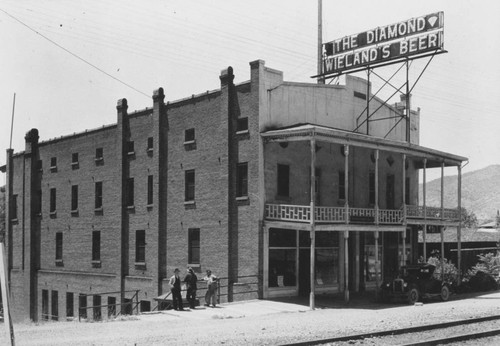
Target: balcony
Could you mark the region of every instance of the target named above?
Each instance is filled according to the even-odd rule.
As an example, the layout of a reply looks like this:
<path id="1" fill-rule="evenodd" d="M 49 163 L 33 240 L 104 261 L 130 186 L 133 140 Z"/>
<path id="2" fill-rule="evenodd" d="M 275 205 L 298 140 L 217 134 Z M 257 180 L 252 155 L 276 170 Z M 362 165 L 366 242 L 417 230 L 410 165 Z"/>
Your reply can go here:
<path id="1" fill-rule="evenodd" d="M 416 223 L 423 223 L 424 221 L 434 222 L 439 221 L 458 222 L 460 213 L 457 209 L 443 209 L 435 207 L 426 207 L 424 212 L 424 207 L 420 206 L 405 205 L 404 207 L 394 210 L 378 209 L 378 224 L 395 225 L 401 225 L 405 223 L 405 215 L 407 222 Z M 319 206 L 315 208 L 315 222 L 319 224 L 339 224 L 346 223 L 346 209 L 348 212 L 350 224 L 377 224 L 377 211 L 373 208 L 359 208 L 331 207 Z M 299 222 L 310 223 L 310 206 L 276 204 L 266 204 L 265 209 L 265 220 Z"/>

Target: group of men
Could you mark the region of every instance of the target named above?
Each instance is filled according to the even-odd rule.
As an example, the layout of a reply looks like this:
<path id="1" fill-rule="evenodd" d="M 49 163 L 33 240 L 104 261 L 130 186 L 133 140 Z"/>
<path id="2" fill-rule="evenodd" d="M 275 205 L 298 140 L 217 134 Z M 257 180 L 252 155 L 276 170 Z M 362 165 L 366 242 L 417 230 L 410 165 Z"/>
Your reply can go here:
<path id="1" fill-rule="evenodd" d="M 193 269 L 190 266 L 187 270 L 187 273 L 183 280 L 186 286 L 186 299 L 189 303 L 190 309 L 195 309 L 196 303 L 196 295 L 198 279 Z M 171 277 L 169 282 L 171 291 L 173 308 L 180 311 L 184 310 L 183 307 L 181 292 L 181 284 L 180 271 L 177 267 L 174 271 L 174 275 Z M 216 307 L 216 295 L 218 282 L 218 278 L 212 274 L 210 270 L 206 270 L 206 276 L 202 279 L 207 282 L 207 291 L 205 295 L 205 306 L 209 306 Z"/>

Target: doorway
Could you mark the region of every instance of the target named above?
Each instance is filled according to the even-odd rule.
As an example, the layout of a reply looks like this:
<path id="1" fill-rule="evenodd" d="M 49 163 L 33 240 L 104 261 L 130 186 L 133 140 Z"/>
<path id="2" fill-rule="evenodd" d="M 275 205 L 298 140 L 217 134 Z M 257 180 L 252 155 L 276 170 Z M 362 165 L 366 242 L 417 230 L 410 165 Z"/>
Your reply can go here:
<path id="1" fill-rule="evenodd" d="M 299 254 L 299 269 L 298 292 L 299 296 L 308 296 L 310 293 L 310 249 L 304 249 L 300 249 Z"/>

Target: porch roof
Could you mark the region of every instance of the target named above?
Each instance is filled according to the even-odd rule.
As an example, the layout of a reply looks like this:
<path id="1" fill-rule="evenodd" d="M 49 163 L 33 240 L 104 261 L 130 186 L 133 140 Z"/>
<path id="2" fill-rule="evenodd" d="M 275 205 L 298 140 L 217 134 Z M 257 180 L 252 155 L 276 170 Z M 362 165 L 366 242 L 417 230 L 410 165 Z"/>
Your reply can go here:
<path id="1" fill-rule="evenodd" d="M 442 162 L 446 166 L 460 166 L 463 161 L 468 161 L 467 158 L 406 142 L 391 140 L 333 128 L 318 125 L 308 124 L 300 124 L 295 126 L 273 130 L 264 131 L 260 134 L 266 142 L 275 142 L 304 141 L 314 139 L 324 142 L 368 148 L 397 153 L 404 154 L 416 160 L 417 168 L 423 168 L 423 160 L 427 159 L 427 168 L 440 167 Z"/>

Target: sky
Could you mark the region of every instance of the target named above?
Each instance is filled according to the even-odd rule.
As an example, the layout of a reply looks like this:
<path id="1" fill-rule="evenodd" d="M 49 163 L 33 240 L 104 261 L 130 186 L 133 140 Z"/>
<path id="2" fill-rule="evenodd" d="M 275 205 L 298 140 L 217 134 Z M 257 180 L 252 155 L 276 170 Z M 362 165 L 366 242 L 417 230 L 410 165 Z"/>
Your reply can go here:
<path id="1" fill-rule="evenodd" d="M 122 98 L 127 98 L 130 111 L 151 107 L 153 90 L 163 86 L 167 102 L 218 88 L 220 71 L 232 65 L 236 84 L 250 79 L 249 62 L 262 58 L 268 67 L 283 71 L 286 81 L 316 83 L 311 77 L 317 72 L 318 2 L 313 0 L 216 0 L 212 1 L 194 0 L 99 1 L 25 0 L 0 0 L 0 165 L 5 164 L 6 151 L 9 147 L 14 94 L 15 105 L 12 147 L 15 152 L 24 150 L 24 134 L 32 128 L 38 128 L 41 141 L 116 123 L 116 102 Z M 444 48 L 449 52 L 435 56 L 426 68 L 429 59 L 414 60 L 410 70 L 410 83 L 414 83 L 424 71 L 413 91 L 411 108 L 420 107 L 420 145 L 469 158 L 469 163 L 462 169 L 463 174 L 500 162 L 500 113 L 496 107 L 500 97 L 500 24 L 500 0 L 430 0 L 409 1 L 393 0 L 365 0 L 351 1 L 323 0 L 323 43 L 339 38 L 423 15 L 444 11 Z M 375 70 L 383 78 L 389 78 L 399 65 Z M 406 79 L 401 71 L 391 82 L 399 88 Z M 394 90 L 387 86 L 379 93 L 381 97 L 391 95 Z M 377 90 L 382 81 L 372 76 L 373 90 Z M 445 175 L 458 174 L 455 168 L 446 170 Z M 438 171 L 428 173 L 430 178 L 441 175 Z M 366 77 L 366 73 L 362 72 L 357 76 Z"/>

